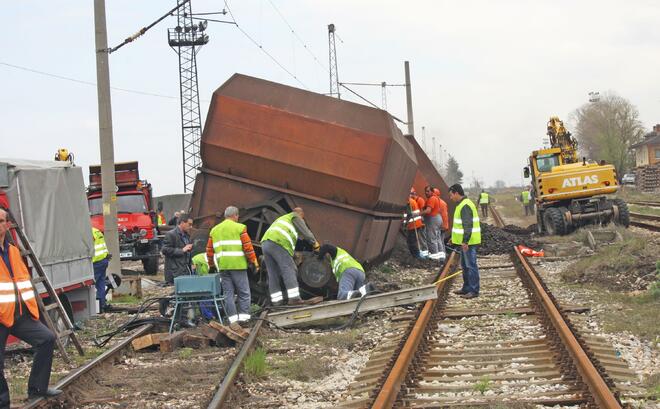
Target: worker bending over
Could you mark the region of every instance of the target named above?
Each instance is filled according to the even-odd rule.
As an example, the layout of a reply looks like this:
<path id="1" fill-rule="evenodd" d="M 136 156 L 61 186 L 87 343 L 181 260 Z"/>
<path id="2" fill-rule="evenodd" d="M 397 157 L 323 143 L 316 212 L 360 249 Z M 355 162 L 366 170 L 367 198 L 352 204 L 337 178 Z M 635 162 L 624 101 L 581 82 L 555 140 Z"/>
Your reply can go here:
<path id="1" fill-rule="evenodd" d="M 361 297 L 375 291 L 375 287 L 371 283 L 364 285 L 365 277 L 364 270 L 360 263 L 356 260 L 347 252 L 343 249 L 330 244 L 325 244 L 320 247 L 319 254 L 319 260 L 324 260 L 327 254 L 330 256 L 332 269 L 338 283 L 338 289 L 337 300 L 343 300 Z"/>
<path id="2" fill-rule="evenodd" d="M 0 209 L 0 408 L 10 408 L 10 391 L 4 375 L 5 349 L 8 336 L 12 335 L 26 342 L 32 346 L 34 351 L 34 359 L 27 385 L 27 391 L 29 399 L 40 397 L 50 397 L 62 394 L 61 390 L 48 388 L 56 336 L 39 319 L 39 308 L 35 297 L 39 296 L 37 290 L 32 286 L 30 274 L 22 259 L 19 249 L 10 243 L 7 234 L 9 230 L 9 223 L 6 210 Z"/>
<path id="3" fill-rule="evenodd" d="M 479 296 L 479 272 L 477 262 L 477 251 L 476 246 L 481 243 L 481 234 L 480 223 L 476 207 L 472 201 L 466 197 L 463 189 L 460 184 L 454 184 L 449 189 L 450 198 L 456 205 L 454 215 L 451 239 L 452 244 L 461 245 L 461 260 L 463 280 L 463 287 L 454 293 L 459 294 L 464 298 L 473 298 Z"/>
<path id="4" fill-rule="evenodd" d="M 239 209 L 234 206 L 228 206 L 224 212 L 225 220 L 213 227 L 209 233 L 210 237 L 207 246 L 207 259 L 210 266 L 214 265 L 220 274 L 225 298 L 225 308 L 231 328 L 238 332 L 243 333 L 240 323 L 244 323 L 250 319 L 251 292 L 247 273 L 248 263 L 252 264 L 257 269 L 259 265 L 246 226 L 238 222 L 239 216 Z M 236 293 L 238 300 L 238 311 L 234 298 Z"/>
<path id="5" fill-rule="evenodd" d="M 297 207 L 290 213 L 281 216 L 272 223 L 263 236 L 261 242 L 264 261 L 268 274 L 268 285 L 272 305 L 277 306 L 283 304 L 284 298 L 283 289 L 280 284 L 280 280 L 283 281 L 289 305 L 296 305 L 322 302 L 322 297 L 315 297 L 306 301 L 302 300 L 297 279 L 297 268 L 293 256 L 298 239 L 301 238 L 310 243 L 315 251 L 319 251 L 320 245 L 313 234 L 304 221 L 304 213 L 302 208 Z"/>
<path id="6" fill-rule="evenodd" d="M 433 193 L 433 188 L 430 186 L 425 186 L 425 194 L 427 198 L 425 207 L 422 211 L 424 218 L 424 223 L 426 230 L 427 245 L 429 253 L 429 258 L 433 260 L 440 260 L 442 264 L 446 257 L 444 245 L 442 238 L 443 220 L 442 221 L 440 198 Z"/>

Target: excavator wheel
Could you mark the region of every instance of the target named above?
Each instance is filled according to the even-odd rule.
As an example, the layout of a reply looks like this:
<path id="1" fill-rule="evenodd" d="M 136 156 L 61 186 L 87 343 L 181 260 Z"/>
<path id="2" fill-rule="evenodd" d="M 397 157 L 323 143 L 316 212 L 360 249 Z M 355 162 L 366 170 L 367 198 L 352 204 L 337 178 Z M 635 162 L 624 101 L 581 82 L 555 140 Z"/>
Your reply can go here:
<path id="1" fill-rule="evenodd" d="M 558 208 L 562 216 L 562 221 L 564 221 L 564 232 L 561 234 L 568 234 L 572 233 L 575 229 L 576 227 L 571 223 L 569 223 L 564 215 L 569 211 L 567 207 L 560 207 Z"/>
<path id="2" fill-rule="evenodd" d="M 543 217 L 544 225 L 548 235 L 562 235 L 566 234 L 566 229 L 564 219 L 562 212 L 559 208 L 550 208 L 546 209 Z"/>
<path id="3" fill-rule="evenodd" d="M 626 202 L 622 199 L 616 198 L 618 199 L 614 199 L 614 204 L 618 209 L 618 219 L 615 219 L 614 222 L 616 224 L 621 225 L 627 228 L 630 224 L 630 216 L 628 207 Z"/>

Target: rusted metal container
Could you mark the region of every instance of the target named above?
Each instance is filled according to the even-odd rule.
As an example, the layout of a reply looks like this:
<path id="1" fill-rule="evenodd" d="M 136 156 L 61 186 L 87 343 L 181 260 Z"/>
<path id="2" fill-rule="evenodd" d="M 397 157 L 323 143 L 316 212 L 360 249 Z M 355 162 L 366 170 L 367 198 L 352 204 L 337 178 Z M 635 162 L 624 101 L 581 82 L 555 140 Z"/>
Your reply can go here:
<path id="1" fill-rule="evenodd" d="M 252 238 L 259 240 L 273 215 L 297 206 L 304 208 L 307 222 L 321 242 L 331 242 L 344 248 L 364 263 L 384 258 L 392 249 L 401 224 L 401 213 L 417 168 L 414 148 L 395 125 L 391 116 L 384 111 L 248 76 L 236 74 L 214 92 L 202 137 L 201 150 L 203 166 L 196 181 L 191 204 L 197 227 L 208 228 L 220 220 L 218 216 L 230 204 L 255 213 L 248 227 Z"/>

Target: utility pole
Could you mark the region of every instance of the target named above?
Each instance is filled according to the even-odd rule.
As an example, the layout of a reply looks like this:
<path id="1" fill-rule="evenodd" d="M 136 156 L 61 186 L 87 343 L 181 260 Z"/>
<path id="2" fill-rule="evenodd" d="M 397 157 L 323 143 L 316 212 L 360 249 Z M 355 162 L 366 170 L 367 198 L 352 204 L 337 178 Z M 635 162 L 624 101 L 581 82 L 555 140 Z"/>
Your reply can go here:
<path id="1" fill-rule="evenodd" d="M 438 165 L 436 153 L 436 150 L 435 137 L 432 137 L 432 154 L 433 162 L 437 169 Z"/>
<path id="2" fill-rule="evenodd" d="M 387 96 L 386 89 L 387 85 L 386 82 L 382 82 L 381 84 L 382 94 L 382 108 L 383 110 L 387 110 Z"/>
<path id="3" fill-rule="evenodd" d="M 330 85 L 330 96 L 336 95 L 338 99 L 341 99 L 340 91 L 339 86 L 338 71 L 337 56 L 336 52 L 335 35 L 335 28 L 334 24 L 329 24 L 328 27 L 329 51 L 329 63 Z"/>
<path id="4" fill-rule="evenodd" d="M 104 234 L 109 253 L 113 255 L 110 261 L 107 274 L 114 288 L 113 274 L 120 275 L 121 267 L 119 250 L 117 216 L 115 171 L 114 166 L 114 152 L 109 71 L 109 61 L 105 7 L 105 0 L 94 0 L 95 38 L 95 45 L 97 76 L 97 83 L 100 151 L 101 165 L 102 191 L 104 227 Z"/>
<path id="5" fill-rule="evenodd" d="M 405 60 L 404 64 L 405 74 L 406 100 L 407 104 L 407 116 L 408 134 L 415 136 L 414 135 L 414 126 L 412 104 L 412 99 L 410 77 L 409 62 Z"/>

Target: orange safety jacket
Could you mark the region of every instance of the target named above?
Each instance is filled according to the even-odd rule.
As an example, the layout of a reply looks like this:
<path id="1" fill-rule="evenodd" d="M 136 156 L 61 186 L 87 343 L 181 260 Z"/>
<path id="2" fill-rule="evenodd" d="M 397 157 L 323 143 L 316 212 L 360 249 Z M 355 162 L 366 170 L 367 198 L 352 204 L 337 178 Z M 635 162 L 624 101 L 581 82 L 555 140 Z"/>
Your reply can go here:
<path id="1" fill-rule="evenodd" d="M 35 298 L 38 294 L 32 285 L 29 272 L 21 257 L 19 250 L 14 246 L 10 244 L 8 247 L 9 251 L 9 258 L 13 274 L 13 278 L 4 262 L 0 257 L 0 324 L 6 327 L 12 327 L 14 324 L 14 319 L 16 304 L 22 309 L 21 300 L 25 303 L 30 313 L 35 320 L 39 319 L 39 311 L 37 302 Z M 17 301 L 16 296 L 19 297 Z"/>
<path id="2" fill-rule="evenodd" d="M 413 213 L 411 214 L 406 213 L 404 216 L 406 222 L 406 226 L 407 230 L 414 230 L 419 228 L 423 226 L 421 212 L 419 208 L 416 200 L 412 198 L 409 198 L 409 210 Z"/>

